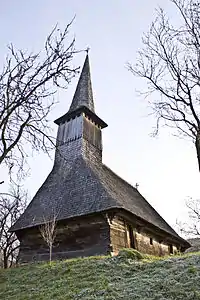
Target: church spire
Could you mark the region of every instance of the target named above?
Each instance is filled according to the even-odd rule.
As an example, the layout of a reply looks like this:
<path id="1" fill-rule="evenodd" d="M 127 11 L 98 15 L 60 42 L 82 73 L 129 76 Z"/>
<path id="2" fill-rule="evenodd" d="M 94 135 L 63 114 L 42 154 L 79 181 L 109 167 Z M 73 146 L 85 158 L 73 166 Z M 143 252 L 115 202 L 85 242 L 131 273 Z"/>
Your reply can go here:
<path id="1" fill-rule="evenodd" d="M 95 112 L 93 96 L 91 80 L 90 69 L 88 53 L 87 53 L 81 74 L 79 79 L 73 99 L 69 109 L 67 113 L 55 120 L 54 122 L 58 125 L 62 124 L 71 120 L 82 114 L 86 116 L 91 120 L 98 126 L 101 128 L 103 128 L 107 127 L 107 124 L 101 119 L 97 116 Z"/>
<path id="2" fill-rule="evenodd" d="M 81 107 L 87 107 L 90 111 L 95 112 L 94 105 L 92 88 L 90 72 L 89 58 L 87 53 L 84 64 L 78 83 L 72 102 L 70 108 L 68 112 L 71 112 L 76 110 L 80 108 Z"/>
<path id="3" fill-rule="evenodd" d="M 108 126 L 105 122 L 97 116 L 94 109 L 94 105 L 92 89 L 88 53 L 87 55 L 84 64 L 77 86 L 71 105 L 67 113 L 62 116 L 54 121 L 59 127 L 57 137 L 57 142 L 58 150 L 56 151 L 55 162 L 56 165 L 62 161 L 62 157 L 65 157 L 65 161 L 71 161 L 75 159 L 80 156 L 89 159 L 89 160 L 100 161 L 102 160 L 102 139 L 101 130 Z"/>

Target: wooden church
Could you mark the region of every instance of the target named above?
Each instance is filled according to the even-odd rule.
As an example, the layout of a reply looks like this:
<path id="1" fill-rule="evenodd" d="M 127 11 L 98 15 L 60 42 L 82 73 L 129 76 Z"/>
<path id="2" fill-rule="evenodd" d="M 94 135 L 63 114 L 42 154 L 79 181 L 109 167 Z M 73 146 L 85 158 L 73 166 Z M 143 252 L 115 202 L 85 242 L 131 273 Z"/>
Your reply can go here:
<path id="1" fill-rule="evenodd" d="M 120 248 L 134 248 L 142 252 L 161 256 L 185 250 L 190 245 L 175 232 L 135 188 L 121 178 L 102 162 L 102 130 L 108 125 L 95 113 L 88 55 L 87 55 L 69 111 L 54 122 L 58 125 L 57 144 L 54 164 L 51 172 L 30 203 L 25 211 L 10 230 L 15 232 L 20 242 L 19 261 L 25 262 L 45 260 L 49 259 L 49 250 L 42 238 L 39 230 L 39 226 L 56 215 L 57 225 L 56 237 L 53 246 L 53 259 L 62 259 L 74 257 L 108 254 L 116 255 Z"/>

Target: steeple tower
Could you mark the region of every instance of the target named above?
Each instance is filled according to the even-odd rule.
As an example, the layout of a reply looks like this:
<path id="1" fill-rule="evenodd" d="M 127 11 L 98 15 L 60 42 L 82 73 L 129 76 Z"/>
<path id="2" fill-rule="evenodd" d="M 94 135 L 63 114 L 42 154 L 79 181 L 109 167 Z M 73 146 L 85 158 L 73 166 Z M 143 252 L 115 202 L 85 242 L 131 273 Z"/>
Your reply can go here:
<path id="1" fill-rule="evenodd" d="M 76 157 L 81 155 L 86 158 L 91 157 L 91 151 L 96 152 L 95 159 L 102 159 L 102 144 L 101 129 L 107 127 L 106 123 L 96 115 L 94 105 L 90 71 L 89 58 L 87 54 L 79 80 L 76 89 L 75 93 L 68 112 L 56 120 L 55 119 L 55 123 L 59 126 L 57 138 L 57 143 L 59 152 L 67 159 L 71 160 Z M 73 151 L 69 150 L 73 148 Z"/>

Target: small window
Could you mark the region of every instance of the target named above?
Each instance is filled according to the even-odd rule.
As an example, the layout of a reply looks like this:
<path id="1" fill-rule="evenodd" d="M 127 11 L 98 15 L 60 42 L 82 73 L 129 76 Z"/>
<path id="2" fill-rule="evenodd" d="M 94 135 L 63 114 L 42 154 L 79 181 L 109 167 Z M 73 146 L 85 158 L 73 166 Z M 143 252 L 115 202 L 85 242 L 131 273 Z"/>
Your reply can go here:
<path id="1" fill-rule="evenodd" d="M 150 245 L 153 245 L 153 238 L 150 238 Z"/>

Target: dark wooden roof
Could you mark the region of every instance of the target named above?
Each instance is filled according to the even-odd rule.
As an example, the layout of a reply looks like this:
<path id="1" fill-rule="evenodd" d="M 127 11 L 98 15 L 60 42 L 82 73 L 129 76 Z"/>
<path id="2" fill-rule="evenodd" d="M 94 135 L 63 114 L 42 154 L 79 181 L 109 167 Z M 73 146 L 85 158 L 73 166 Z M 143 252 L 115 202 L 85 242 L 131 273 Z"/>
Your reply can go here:
<path id="1" fill-rule="evenodd" d="M 88 54 L 85 59 L 85 61 L 82 70 L 77 86 L 71 105 L 69 109 L 69 112 L 75 111 L 77 109 L 81 106 L 86 106 L 90 111 L 95 112 L 93 97 L 92 87 L 91 80 L 90 70 L 89 59 Z"/>
<path id="2" fill-rule="evenodd" d="M 69 169 L 63 165 L 62 169 L 56 169 L 56 165 L 29 205 L 25 212 L 11 229 L 13 232 L 21 229 L 38 225 L 44 222 L 44 218 L 51 218 L 52 211 L 56 208 L 58 212 L 58 219 L 60 220 L 89 214 L 118 208 L 123 209 L 144 220 L 171 235 L 175 237 L 180 238 L 177 234 L 144 198 L 136 189 L 118 176 L 104 164 L 100 165 L 82 158 L 77 158 Z"/>
<path id="3" fill-rule="evenodd" d="M 89 60 L 88 54 L 85 59 L 85 60 L 81 73 L 76 89 L 74 96 L 69 109 L 68 112 L 56 120 L 55 119 L 55 123 L 59 125 L 61 123 L 72 118 L 77 115 L 81 112 L 85 112 L 90 117 L 98 124 L 103 128 L 107 126 L 108 125 L 95 114 L 95 109 L 94 104 L 92 87 Z"/>

